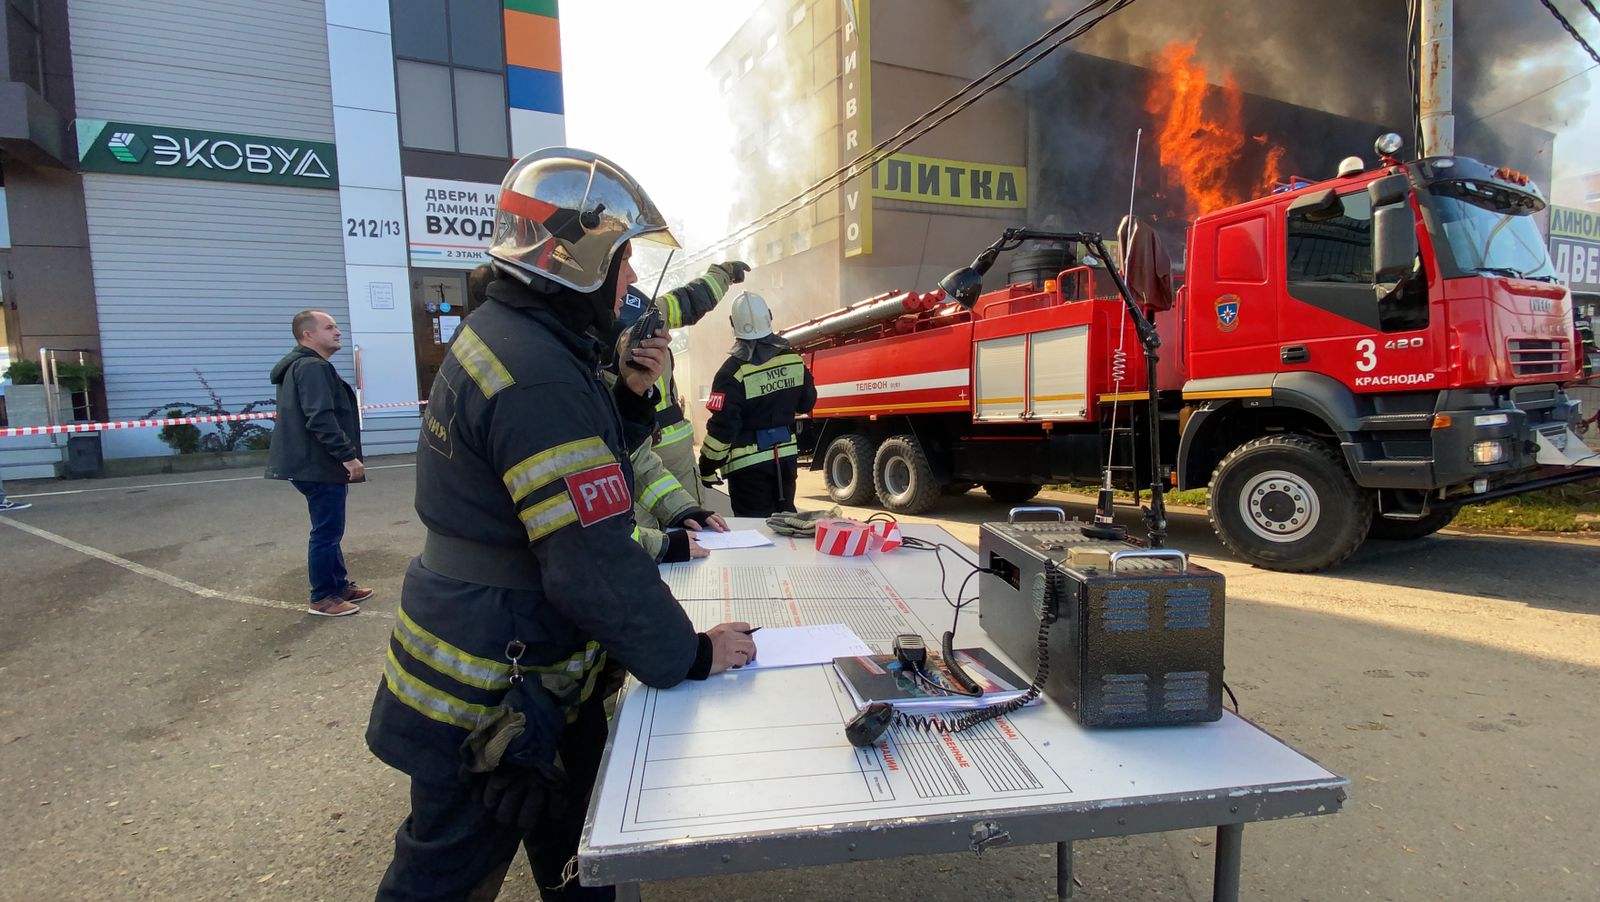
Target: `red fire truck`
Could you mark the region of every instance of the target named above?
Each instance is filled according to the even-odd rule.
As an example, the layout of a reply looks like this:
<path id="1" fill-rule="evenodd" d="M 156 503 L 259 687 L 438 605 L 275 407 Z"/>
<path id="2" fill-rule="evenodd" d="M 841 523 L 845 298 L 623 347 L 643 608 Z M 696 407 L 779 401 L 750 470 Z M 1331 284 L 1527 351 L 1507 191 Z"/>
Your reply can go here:
<path id="1" fill-rule="evenodd" d="M 982 293 L 979 277 L 995 253 L 940 282 L 947 292 L 884 294 L 784 331 L 811 366 L 820 397 L 801 438 L 836 501 L 914 513 L 979 484 L 998 502 L 1022 503 L 1049 483 L 1099 484 L 1108 467 L 1118 485 L 1136 490 L 1154 452 L 1167 483 L 1181 489 L 1209 487 L 1209 519 L 1223 543 L 1240 558 L 1265 568 L 1306 573 L 1340 563 L 1368 537 L 1415 540 L 1448 524 L 1461 506 L 1600 475 L 1599 461 L 1570 430 L 1582 415 L 1563 387 L 1584 377 L 1596 349 L 1576 332 L 1569 294 L 1551 265 L 1533 216 L 1546 202 L 1527 176 L 1460 156 L 1397 162 L 1398 136 L 1378 141 L 1381 164 L 1369 169 L 1352 157 L 1334 179 L 1297 187 L 1199 217 L 1189 229 L 1183 283 L 1167 310 L 1153 295 L 1142 300 L 1162 339 L 1155 374 L 1158 414 L 1152 419 L 1145 350 L 1105 263 L 1066 250 L 1054 277 Z"/>

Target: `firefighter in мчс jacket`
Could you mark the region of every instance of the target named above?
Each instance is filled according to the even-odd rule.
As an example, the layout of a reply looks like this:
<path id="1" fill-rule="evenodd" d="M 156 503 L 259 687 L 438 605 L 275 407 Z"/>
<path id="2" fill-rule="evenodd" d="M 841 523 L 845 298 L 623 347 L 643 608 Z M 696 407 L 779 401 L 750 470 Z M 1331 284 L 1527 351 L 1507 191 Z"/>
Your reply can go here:
<path id="1" fill-rule="evenodd" d="M 656 433 L 653 439 L 654 451 L 688 494 L 698 503 L 703 503 L 695 470 L 695 458 L 692 444 L 693 428 L 686 416 L 674 378 L 674 361 L 669 351 L 663 373 L 655 383 L 660 396 L 656 404 Z M 716 306 L 731 285 L 742 282 L 750 266 L 741 260 L 710 265 L 703 276 L 658 297 L 654 302 L 665 326 L 669 330 L 687 327 L 697 323 Z M 633 286 L 618 315 L 622 325 L 630 327 L 651 302 L 637 286 Z"/>
<path id="2" fill-rule="evenodd" d="M 411 777 L 411 813 L 397 831 L 394 858 L 377 893 L 380 900 L 493 898 L 520 843 L 525 846 L 544 899 L 612 899 L 610 888 L 583 888 L 573 876 L 576 847 L 607 731 L 602 699 L 623 668 L 651 687 L 667 687 L 745 664 L 755 652 L 745 624 L 723 624 L 698 634 L 661 579 L 654 561 L 633 539 L 631 445 L 652 428 L 655 383 L 667 343 L 664 335 L 644 341 L 612 391 L 597 374 L 602 345 L 633 273 L 630 240 L 638 237 L 674 243 L 659 211 L 629 175 L 602 156 L 569 148 L 546 148 L 523 157 L 509 170 L 500 191 L 490 252 L 499 277 L 460 328 L 431 388 L 416 459 L 416 509 L 427 530 L 423 553 L 409 565 L 367 734 L 373 754 Z"/>
<path id="3" fill-rule="evenodd" d="M 699 467 L 702 481 L 709 484 L 719 470 L 727 479 L 734 516 L 767 517 L 779 510 L 794 510 L 797 444 L 794 432 L 796 414 L 810 413 L 818 397 L 811 374 L 786 340 L 773 334 L 771 310 L 761 296 L 746 291 L 733 301 L 730 313 L 736 343 L 714 379 L 706 406 L 711 413 L 701 448 Z"/>

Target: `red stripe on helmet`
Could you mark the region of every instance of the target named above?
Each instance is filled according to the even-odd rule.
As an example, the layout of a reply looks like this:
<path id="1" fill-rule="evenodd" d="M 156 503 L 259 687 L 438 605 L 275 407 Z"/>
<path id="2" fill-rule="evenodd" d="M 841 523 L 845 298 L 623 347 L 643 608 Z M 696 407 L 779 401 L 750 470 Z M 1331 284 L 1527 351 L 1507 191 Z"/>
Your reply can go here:
<path id="1" fill-rule="evenodd" d="M 530 196 L 503 189 L 499 197 L 499 206 L 502 210 L 526 219 L 544 224 L 560 208 Z"/>

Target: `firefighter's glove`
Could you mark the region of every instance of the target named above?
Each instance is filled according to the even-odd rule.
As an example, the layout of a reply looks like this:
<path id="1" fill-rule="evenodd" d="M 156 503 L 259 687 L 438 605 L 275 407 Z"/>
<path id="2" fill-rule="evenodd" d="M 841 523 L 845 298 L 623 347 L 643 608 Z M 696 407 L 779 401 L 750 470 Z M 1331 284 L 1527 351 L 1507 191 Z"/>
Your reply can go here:
<path id="1" fill-rule="evenodd" d="M 712 265 L 710 269 L 719 271 L 725 278 L 728 284 L 737 284 L 743 282 L 745 275 L 752 269 L 749 265 L 741 261 L 729 261 Z"/>
<path id="2" fill-rule="evenodd" d="M 789 512 L 779 512 L 766 520 L 766 525 L 775 533 L 788 536 L 809 537 L 815 534 L 817 520 L 842 517 L 841 507 L 835 506 L 825 511 Z"/>
<path id="3" fill-rule="evenodd" d="M 699 479 L 702 485 L 710 487 L 722 484 L 722 480 L 718 475 L 718 462 L 702 457 L 698 461 Z"/>
<path id="4" fill-rule="evenodd" d="M 484 806 L 500 823 L 529 830 L 546 813 L 562 802 L 561 793 L 566 781 L 556 752 L 565 724 L 565 717 L 539 681 L 524 679 L 515 681 L 499 706 L 472 731 L 461 746 L 461 777 L 477 786 Z"/>

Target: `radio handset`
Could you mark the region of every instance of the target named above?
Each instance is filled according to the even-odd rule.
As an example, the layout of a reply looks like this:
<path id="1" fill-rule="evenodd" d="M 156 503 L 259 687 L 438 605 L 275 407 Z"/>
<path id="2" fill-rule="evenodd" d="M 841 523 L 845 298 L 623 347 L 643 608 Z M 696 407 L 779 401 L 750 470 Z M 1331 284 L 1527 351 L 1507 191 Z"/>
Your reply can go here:
<path id="1" fill-rule="evenodd" d="M 643 341 L 654 336 L 655 332 L 662 328 L 663 323 L 657 301 L 660 287 L 675 250 L 669 249 L 667 258 L 663 264 L 649 305 L 629 329 L 624 350 L 623 362 L 629 366 L 639 370 L 648 370 L 649 368 L 633 360 L 633 352 L 641 346 Z"/>

